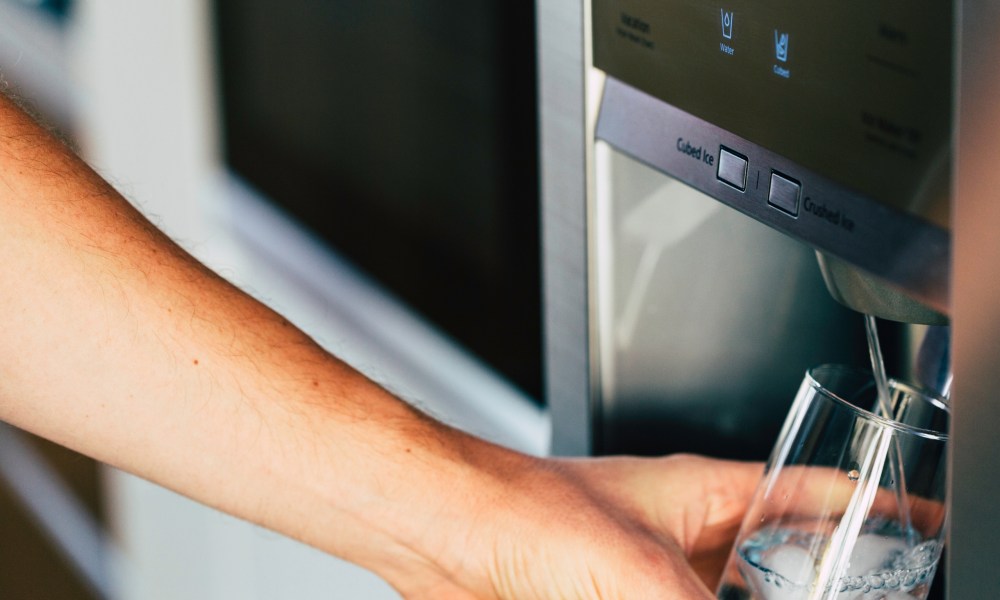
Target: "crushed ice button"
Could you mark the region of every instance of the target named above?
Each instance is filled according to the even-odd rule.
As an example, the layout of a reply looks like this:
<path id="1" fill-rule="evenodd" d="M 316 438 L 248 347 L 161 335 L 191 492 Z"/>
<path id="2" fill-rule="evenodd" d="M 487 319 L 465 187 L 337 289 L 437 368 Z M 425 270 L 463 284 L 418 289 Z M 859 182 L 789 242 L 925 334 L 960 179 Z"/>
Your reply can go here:
<path id="1" fill-rule="evenodd" d="M 799 201 L 801 186 L 799 182 L 791 178 L 774 171 L 771 172 L 770 187 L 768 199 L 768 204 L 792 216 L 797 216 L 799 209 Z"/>

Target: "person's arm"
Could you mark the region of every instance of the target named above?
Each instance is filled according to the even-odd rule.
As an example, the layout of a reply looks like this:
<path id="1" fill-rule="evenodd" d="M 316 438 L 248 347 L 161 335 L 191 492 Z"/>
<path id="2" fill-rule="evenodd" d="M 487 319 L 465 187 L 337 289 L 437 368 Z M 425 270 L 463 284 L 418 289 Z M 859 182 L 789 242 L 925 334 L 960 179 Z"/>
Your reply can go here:
<path id="1" fill-rule="evenodd" d="M 372 569 L 410 598 L 624 598 L 703 597 L 707 592 L 678 552 L 678 535 L 687 551 L 696 552 L 703 528 L 726 534 L 710 544 L 716 552 L 728 543 L 760 468 L 707 462 L 691 472 L 691 459 L 654 462 L 570 463 L 535 459 L 483 442 L 425 417 L 329 354 L 285 320 L 205 269 L 160 233 L 90 169 L 4 98 L 0 102 L 0 418 L 88 455 Z M 688 478 L 678 486 L 677 472 Z"/>

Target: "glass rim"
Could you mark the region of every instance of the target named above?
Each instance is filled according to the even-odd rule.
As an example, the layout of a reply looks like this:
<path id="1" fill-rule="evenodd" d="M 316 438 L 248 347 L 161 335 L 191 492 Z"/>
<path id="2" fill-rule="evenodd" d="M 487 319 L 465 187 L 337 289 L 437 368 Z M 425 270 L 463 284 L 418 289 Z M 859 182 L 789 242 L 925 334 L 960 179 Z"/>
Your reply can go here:
<path id="1" fill-rule="evenodd" d="M 880 425 L 905 433 L 934 440 L 945 441 L 949 440 L 949 432 L 943 432 L 909 425 L 893 419 L 881 416 L 871 411 L 861 407 L 831 390 L 817 379 L 814 373 L 825 370 L 856 373 L 871 378 L 874 385 L 874 375 L 870 371 L 845 365 L 829 364 L 825 364 L 810 368 L 806 372 L 806 376 L 811 386 L 828 398 L 844 406 L 868 420 L 874 421 Z M 918 397 L 925 401 L 938 410 L 944 411 L 948 417 L 950 423 L 951 413 L 950 406 L 937 394 L 897 379 L 891 377 L 888 381 L 890 388 L 902 390 L 914 397 Z"/>

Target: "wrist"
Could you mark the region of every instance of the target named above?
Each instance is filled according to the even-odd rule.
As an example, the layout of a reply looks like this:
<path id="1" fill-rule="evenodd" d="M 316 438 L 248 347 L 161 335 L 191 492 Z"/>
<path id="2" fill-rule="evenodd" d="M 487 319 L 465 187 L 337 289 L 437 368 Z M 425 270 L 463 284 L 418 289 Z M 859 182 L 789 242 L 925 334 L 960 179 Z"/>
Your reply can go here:
<path id="1" fill-rule="evenodd" d="M 405 445 L 393 467 L 398 478 L 382 488 L 370 507 L 379 509 L 363 511 L 367 529 L 384 532 L 384 539 L 370 538 L 377 547 L 365 558 L 357 557 L 357 561 L 383 577 L 408 597 L 439 597 L 441 593 L 435 593 L 442 581 L 461 582 L 470 576 L 466 569 L 490 552 L 487 541 L 495 537 L 498 523 L 516 500 L 515 491 L 522 486 L 518 483 L 538 470 L 539 460 L 475 438 L 453 428 L 426 419 L 424 424 Z"/>

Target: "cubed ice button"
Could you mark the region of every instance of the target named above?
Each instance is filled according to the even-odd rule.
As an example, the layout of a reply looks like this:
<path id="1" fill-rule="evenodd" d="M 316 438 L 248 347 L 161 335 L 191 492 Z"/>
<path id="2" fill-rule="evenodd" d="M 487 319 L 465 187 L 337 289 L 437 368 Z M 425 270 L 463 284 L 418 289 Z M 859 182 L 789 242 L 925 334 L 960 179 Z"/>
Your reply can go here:
<path id="1" fill-rule="evenodd" d="M 748 163 L 748 159 L 744 156 L 720 146 L 717 178 L 741 191 L 745 191 Z"/>

